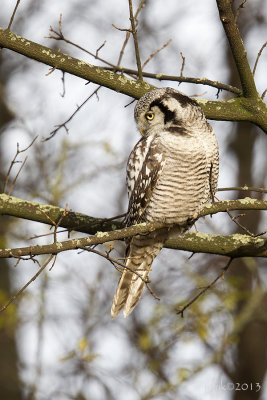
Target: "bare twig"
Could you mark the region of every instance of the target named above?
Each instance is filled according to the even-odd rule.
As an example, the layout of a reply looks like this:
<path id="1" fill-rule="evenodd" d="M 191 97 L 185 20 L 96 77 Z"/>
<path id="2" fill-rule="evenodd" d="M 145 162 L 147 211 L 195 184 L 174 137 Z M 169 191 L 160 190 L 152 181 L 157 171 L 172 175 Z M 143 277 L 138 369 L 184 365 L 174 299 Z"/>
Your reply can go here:
<path id="1" fill-rule="evenodd" d="M 7 29 L 10 30 L 12 24 L 17 10 L 20 3 L 20 0 L 17 0 L 17 2 L 13 12 L 11 18 L 9 22 L 8 27 Z"/>
<path id="2" fill-rule="evenodd" d="M 242 1 L 238 7 L 235 15 L 235 20 L 234 18 L 235 23 L 236 23 L 239 17 L 239 16 L 241 9 L 245 8 L 244 5 L 245 4 L 247 0 L 242 0 Z"/>
<path id="3" fill-rule="evenodd" d="M 62 93 L 60 94 L 62 98 L 63 97 L 64 97 L 66 92 L 65 87 L 65 72 L 62 71 L 62 79 L 61 77 L 63 90 Z"/>
<path id="4" fill-rule="evenodd" d="M 50 131 L 49 137 L 43 138 L 42 141 L 44 142 L 49 140 L 54 137 L 59 130 L 63 128 L 65 128 L 66 132 L 68 133 L 69 131 L 67 127 L 67 123 L 69 123 L 80 109 L 95 95 L 97 95 L 97 93 L 101 87 L 102 86 L 98 86 L 84 101 L 81 105 L 77 106 L 77 108 L 66 121 L 58 125 L 56 125 L 56 129 L 54 129 L 51 133 Z"/>
<path id="5" fill-rule="evenodd" d="M 55 65 L 54 67 L 51 67 L 48 72 L 48 73 L 45 74 L 45 76 L 49 76 L 51 74 L 57 69 Z"/>
<path id="6" fill-rule="evenodd" d="M 110 257 L 109 252 L 104 253 L 97 250 L 91 247 L 82 247 L 83 250 L 97 254 L 111 262 L 111 263 L 119 272 L 123 272 L 124 268 L 128 270 L 139 277 L 143 282 L 147 284 L 148 282 L 148 280 L 143 278 L 138 272 L 139 271 L 134 270 L 126 265 L 127 264 L 122 263 L 117 259 Z M 116 267 L 119 266 L 120 268 Z"/>
<path id="7" fill-rule="evenodd" d="M 115 65 L 104 59 L 98 56 L 97 50 L 95 54 L 68 39 L 63 35 L 62 28 L 62 15 L 60 15 L 59 24 L 59 32 L 50 27 L 50 31 L 54 34 L 49 34 L 48 38 L 56 40 L 61 40 L 83 51 L 89 55 L 102 62 L 109 67 L 105 67 L 106 70 L 111 70 L 117 72 L 125 73 L 132 77 L 133 75 L 138 76 L 138 71 L 132 69 L 120 67 L 120 65 L 124 52 L 126 46 L 130 37 L 130 29 L 121 29 L 114 26 L 117 29 L 121 30 L 126 31 L 126 37 L 121 50 L 117 65 Z M 227 85 L 217 81 L 213 81 L 205 78 L 194 78 L 181 76 L 181 72 L 179 77 L 159 73 L 157 74 L 145 72 L 142 71 L 143 78 L 144 77 L 160 80 L 165 80 L 199 84 L 207 85 L 213 87 L 224 90 L 229 91 L 238 95 L 241 95 L 242 91 L 240 89 L 230 85 Z M 134 18 L 136 19 L 138 14 L 144 5 L 145 1 L 143 0 L 140 4 Z"/>
<path id="8" fill-rule="evenodd" d="M 180 72 L 180 77 L 184 76 L 183 75 L 183 73 L 185 65 L 185 58 L 182 52 L 180 52 L 180 53 L 182 60 L 182 64 Z"/>
<path id="9" fill-rule="evenodd" d="M 126 32 L 131 33 L 131 29 L 127 28 L 120 28 L 115 25 L 116 24 L 112 24 L 113 27 L 118 30 L 122 32 Z"/>
<path id="10" fill-rule="evenodd" d="M 131 27 L 131 34 L 132 32 L 134 42 L 136 59 L 138 74 L 138 80 L 142 81 L 143 79 L 141 63 L 139 49 L 138 44 L 137 33 L 135 23 L 135 19 L 133 15 L 132 0 L 129 0 L 129 8 Z"/>
<path id="11" fill-rule="evenodd" d="M 149 284 L 151 282 L 147 279 L 149 278 L 144 278 L 139 274 L 138 270 L 134 270 L 126 265 L 126 264 L 120 262 L 119 259 L 115 259 L 111 257 L 110 256 L 110 251 L 105 253 L 99 251 L 90 247 L 84 247 L 83 249 L 89 252 L 91 252 L 101 256 L 110 261 L 113 266 L 122 273 L 125 268 L 140 278 L 145 284 L 150 293 L 156 300 L 160 300 L 159 298 L 154 292 L 151 288 Z M 120 267 L 118 269 L 117 265 L 118 266 Z"/>
<path id="12" fill-rule="evenodd" d="M 265 89 L 261 96 L 262 101 L 263 100 L 267 92 L 267 89 Z"/>
<path id="13" fill-rule="evenodd" d="M 55 50 L 19 36 L 12 32 L 0 28 L 0 46 L 6 48 L 50 66 L 56 66 L 58 70 L 64 71 L 81 78 L 106 87 L 110 89 L 132 97 L 138 99 L 149 90 L 154 89 L 154 86 L 146 82 L 141 85 L 132 80 L 124 76 L 123 79 L 115 73 L 102 69 L 100 70 L 99 66 L 92 65 L 71 56 L 67 56 L 59 50 Z M 238 97 L 224 101 L 198 100 L 198 103 L 208 119 L 224 120 L 231 121 L 235 120 L 244 121 L 249 121 L 257 125 L 265 132 L 267 132 L 266 105 L 258 96 L 257 91 L 252 88 L 244 93 L 246 97 Z M 228 1 L 217 0 L 221 5 L 228 4 Z M 241 45 L 242 53 L 243 58 L 244 52 L 243 45 Z M 255 104 L 257 104 L 257 114 L 255 111 Z"/>
<path id="14" fill-rule="evenodd" d="M 262 53 L 262 52 L 267 45 L 267 42 L 265 42 L 262 46 L 258 53 L 254 66 L 253 71 L 253 75 L 254 77 L 255 73 L 259 59 Z"/>
<path id="15" fill-rule="evenodd" d="M 218 188 L 217 191 L 247 191 L 251 191 L 263 193 L 267 193 L 267 190 L 263 188 L 259 188 L 253 187 L 244 186 L 242 187 L 234 187 Z"/>
<path id="16" fill-rule="evenodd" d="M 56 31 L 51 25 L 50 28 L 50 34 L 46 38 L 52 39 L 56 40 L 61 41 L 61 40 L 68 44 L 69 44 L 81 50 L 87 54 L 113 68 L 115 67 L 115 65 L 99 57 L 98 52 L 103 46 L 102 44 L 98 50 L 97 48 L 95 55 L 94 53 L 75 43 L 65 37 L 62 31 L 62 14 L 60 14 L 59 23 L 59 31 Z"/>
<path id="17" fill-rule="evenodd" d="M 97 49 L 95 55 L 96 58 L 98 58 L 98 54 L 103 47 L 104 47 L 106 43 L 106 39 Z"/>
<path id="18" fill-rule="evenodd" d="M 122 60 L 124 53 L 126 47 L 130 37 L 130 32 L 128 31 L 127 30 L 126 35 L 124 42 L 120 51 L 119 57 L 118 59 L 117 66 L 116 66 L 117 68 L 120 64 Z"/>
<path id="19" fill-rule="evenodd" d="M 6 176 L 3 192 L 5 193 L 7 189 L 7 186 L 9 181 L 11 170 L 15 163 L 19 163 L 21 161 L 16 161 L 17 158 L 19 154 L 24 152 L 28 150 L 34 143 L 36 140 L 38 136 L 36 136 L 29 145 L 25 148 L 21 150 L 19 148 L 19 143 L 17 143 L 17 150 L 15 155 L 10 165 Z M 11 188 L 9 191 L 8 195 L 10 195 L 13 188 L 20 172 L 27 159 L 27 157 L 26 157 L 23 162 L 22 166 L 20 167 L 19 171 L 16 176 L 12 183 Z"/>
<path id="20" fill-rule="evenodd" d="M 253 237 L 255 237 L 255 234 L 250 231 L 243 225 L 237 220 L 241 215 L 239 214 L 240 215 L 234 216 L 232 214 L 229 210 L 226 210 L 227 213 L 233 222 L 243 230 L 249 235 Z M 243 217 L 244 215 L 244 214 L 242 215 Z"/>
<path id="21" fill-rule="evenodd" d="M 182 319 L 183 318 L 185 310 L 189 307 L 201 296 L 215 284 L 220 278 L 224 279 L 224 275 L 227 271 L 233 259 L 231 257 L 224 268 L 223 268 L 221 273 L 209 284 L 204 288 L 184 306 L 183 306 L 177 311 L 177 315 L 181 315 Z"/>
<path id="22" fill-rule="evenodd" d="M 10 196 L 15 185 L 18 177 L 24 166 L 28 158 L 28 156 L 26 156 L 21 165 L 12 183 L 8 192 L 8 196 Z"/>
<path id="23" fill-rule="evenodd" d="M 142 68 L 143 71 L 143 69 L 153 57 L 157 54 L 162 50 L 165 48 L 171 43 L 172 39 L 169 39 L 163 46 L 156 50 L 152 53 L 150 55 L 147 59 L 143 64 L 141 68 Z"/>
<path id="24" fill-rule="evenodd" d="M 13 296 L 10 299 L 5 305 L 0 308 L 0 312 L 1 312 L 7 309 L 8 306 L 16 300 L 31 283 L 37 278 L 50 262 L 55 256 L 54 255 L 50 255 L 46 262 L 43 265 L 38 271 L 23 287 Z M 36 259 L 35 262 L 37 261 Z M 39 262 L 38 263 L 39 265 Z"/>
<path id="25" fill-rule="evenodd" d="M 117 67 L 120 66 L 124 53 L 126 47 L 130 37 L 130 34 L 129 29 L 126 33 L 125 39 L 121 49 L 120 52 L 117 64 Z M 146 0 L 141 0 L 137 10 L 134 16 L 134 18 L 137 24 L 137 17 L 139 13 L 144 6 Z"/>

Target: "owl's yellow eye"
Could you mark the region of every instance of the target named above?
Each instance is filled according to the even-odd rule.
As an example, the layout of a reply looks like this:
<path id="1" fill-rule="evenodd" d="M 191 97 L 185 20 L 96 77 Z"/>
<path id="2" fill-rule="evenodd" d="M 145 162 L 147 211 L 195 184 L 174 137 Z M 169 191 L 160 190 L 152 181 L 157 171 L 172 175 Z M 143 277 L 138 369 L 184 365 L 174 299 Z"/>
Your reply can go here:
<path id="1" fill-rule="evenodd" d="M 155 115 L 154 114 L 153 112 L 148 112 L 145 114 L 145 118 L 149 121 L 153 120 Z"/>

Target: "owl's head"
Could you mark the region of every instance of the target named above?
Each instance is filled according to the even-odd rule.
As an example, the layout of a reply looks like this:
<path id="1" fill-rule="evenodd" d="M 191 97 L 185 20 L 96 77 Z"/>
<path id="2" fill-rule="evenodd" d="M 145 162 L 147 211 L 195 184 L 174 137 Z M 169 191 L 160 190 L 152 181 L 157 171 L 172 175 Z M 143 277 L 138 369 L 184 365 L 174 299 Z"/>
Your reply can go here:
<path id="1" fill-rule="evenodd" d="M 155 89 L 146 93 L 139 100 L 135 107 L 134 115 L 138 128 L 143 135 L 146 136 L 155 131 L 162 131 L 166 130 L 178 133 L 191 128 L 205 119 L 202 110 L 195 100 L 192 99 L 178 91 L 167 87 L 168 88 Z"/>

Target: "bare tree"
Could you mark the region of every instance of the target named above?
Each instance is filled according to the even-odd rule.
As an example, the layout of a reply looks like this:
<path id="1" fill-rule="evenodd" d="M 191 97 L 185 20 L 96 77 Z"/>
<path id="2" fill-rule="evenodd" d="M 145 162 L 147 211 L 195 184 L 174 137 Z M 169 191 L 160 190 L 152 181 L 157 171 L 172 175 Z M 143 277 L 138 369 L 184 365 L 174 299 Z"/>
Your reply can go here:
<path id="1" fill-rule="evenodd" d="M 215 88 L 218 95 L 216 100 L 196 98 L 208 119 L 215 120 L 249 123 L 258 128 L 247 134 L 241 129 L 236 147 L 243 150 L 244 137 L 253 137 L 267 131 L 267 112 L 264 98 L 266 90 L 261 94 L 257 89 L 254 76 L 267 43 L 258 45 L 258 53 L 254 67 L 250 66 L 238 26 L 242 16 L 249 12 L 244 0 L 235 6 L 231 0 L 217 0 L 217 7 L 235 72 L 235 77 L 229 84 L 205 78 L 185 76 L 186 58 L 181 51 L 181 65 L 179 76 L 156 72 L 146 72 L 148 63 L 152 64 L 161 51 L 172 45 L 169 40 L 164 41 L 142 60 L 140 47 L 149 37 L 153 39 L 157 34 L 146 18 L 151 9 L 151 3 L 142 1 L 134 8 L 129 0 L 129 12 L 130 22 L 126 20 L 126 27 L 114 26 L 125 39 L 115 62 L 101 56 L 105 43 L 101 43 L 95 51 L 87 50 L 84 46 L 71 40 L 64 32 L 67 25 L 60 16 L 58 27 L 51 27 L 48 36 L 53 41 L 51 47 L 47 47 L 12 33 L 20 0 L 17 3 L 7 29 L 0 28 L 0 42 L 2 58 L 7 58 L 8 50 L 52 67 L 48 74 L 53 75 L 56 70 L 62 71 L 62 96 L 65 92 L 67 73 L 97 85 L 80 105 L 65 121 L 60 123 L 38 145 L 33 138 L 22 150 L 19 146 L 4 180 L 4 193 L 0 195 L 0 214 L 45 224 L 52 227 L 52 242 L 36 244 L 34 237 L 29 245 L 23 247 L 15 246 L 0 250 L 0 257 L 13 259 L 16 265 L 22 265 L 26 260 L 39 266 L 37 271 L 17 293 L 1 306 L 3 312 L 39 275 L 43 276 L 42 286 L 45 294 L 46 280 L 44 270 L 53 268 L 59 255 L 73 249 L 84 251 L 83 255 L 100 256 L 118 269 L 123 267 L 122 260 L 112 254 L 108 246 L 96 249 L 95 246 L 123 239 L 141 233 L 160 228 L 159 224 L 143 224 L 125 228 L 120 218 L 90 216 L 57 206 L 67 188 L 60 185 L 60 178 L 54 177 L 49 151 L 44 158 L 42 145 L 53 143 L 60 133 L 69 131 L 69 127 L 77 113 L 81 113 L 86 103 L 97 98 L 103 87 L 136 99 L 162 81 L 199 85 Z M 177 379 L 171 379 L 173 367 L 168 367 L 168 360 L 175 349 L 178 328 L 171 329 L 161 348 L 154 332 L 163 335 L 161 326 L 176 326 L 177 313 L 187 317 L 187 322 L 203 341 L 206 351 L 212 353 L 208 365 L 219 364 L 235 385 L 239 383 L 252 384 L 253 398 L 258 399 L 262 392 L 257 385 L 262 386 L 266 365 L 264 356 L 252 358 L 255 362 L 261 365 L 254 377 L 252 371 L 241 373 L 241 366 L 231 371 L 227 357 L 234 350 L 234 337 L 240 335 L 240 341 L 236 349 L 241 353 L 235 360 L 240 363 L 248 344 L 246 337 L 255 324 L 262 320 L 262 330 L 253 330 L 264 338 L 266 327 L 264 312 L 252 316 L 256 306 L 266 302 L 266 290 L 259 276 L 256 280 L 256 290 L 254 295 L 252 289 L 255 279 L 250 274 L 246 257 L 255 257 L 259 262 L 259 268 L 267 256 L 266 229 L 258 224 L 251 226 L 234 211 L 250 212 L 254 221 L 261 218 L 259 211 L 267 209 L 267 203 L 264 199 L 265 189 L 261 180 L 255 188 L 248 169 L 244 177 L 240 178 L 235 188 L 221 188 L 221 192 L 228 193 L 230 189 L 239 195 L 233 200 L 217 201 L 206 206 L 198 218 L 223 212 L 230 232 L 234 222 L 240 231 L 223 234 L 191 232 L 166 243 L 166 247 L 193 252 L 201 257 L 202 253 L 227 257 L 220 259 L 220 271 L 213 274 L 211 279 L 199 279 L 197 274 L 188 275 L 185 269 L 181 269 L 188 280 L 193 296 L 184 300 L 178 296 L 171 306 L 166 308 L 159 318 L 156 311 L 147 323 L 135 313 L 127 328 L 129 341 L 137 351 L 135 358 L 125 366 L 128 371 L 138 363 L 138 358 L 143 357 L 143 363 L 148 366 L 156 378 L 140 398 L 147 399 L 177 393 L 183 383 L 205 368 L 205 363 L 199 363 L 196 369 L 189 371 L 177 366 Z M 48 204 L 32 201 L 26 186 L 21 191 L 27 196 L 26 200 L 11 195 L 14 188 L 19 188 L 20 169 L 14 174 L 14 168 L 20 156 L 30 152 L 35 148 L 36 165 L 42 174 L 37 186 Z M 228 297 L 235 294 L 238 298 L 232 307 L 236 307 L 235 328 L 218 336 L 218 342 L 214 343 L 208 333 L 217 319 L 222 323 L 232 311 L 230 306 L 223 310 L 227 295 L 220 285 L 215 285 L 230 268 L 231 272 L 229 280 Z M 67 355 L 66 361 L 78 361 L 72 374 L 99 382 L 99 376 L 83 365 L 87 361 L 92 362 L 96 357 L 94 346 L 86 341 L 80 341 L 77 352 Z M 244 272 L 248 278 L 239 290 L 248 290 L 252 297 L 242 298 L 231 285 L 232 272 L 239 258 L 243 259 L 235 276 L 240 277 Z M 75 51 L 80 51 L 96 60 L 92 64 L 64 53 L 70 45 Z M 67 167 L 67 160 L 72 151 L 62 146 L 57 149 L 62 167 L 58 161 L 57 168 Z M 130 48 L 137 68 L 122 67 L 126 48 Z M 211 289 L 218 304 L 205 313 L 205 304 L 211 297 L 202 295 Z M 69 237 L 65 240 L 59 240 L 59 233 L 63 227 L 68 232 L 79 232 L 91 235 Z M 239 171 L 245 172 L 241 162 L 250 157 L 252 144 L 246 145 L 247 153 L 239 156 L 240 163 Z M 210 257 L 204 260 L 203 271 L 214 269 L 214 258 Z M 103 380 L 102 385 L 106 398 L 115 397 L 109 385 Z M 90 301 L 96 301 L 97 292 L 89 288 L 88 293 Z M 171 277 L 178 273 L 171 266 L 167 281 L 173 286 Z M 99 273 L 95 285 L 105 285 L 103 274 Z M 246 398 L 248 390 L 236 391 L 238 399 Z M 85 327 L 88 310 L 83 309 L 80 317 Z M 156 293 L 164 292 L 160 281 L 155 281 Z M 55 178 L 54 191 L 47 191 L 51 177 Z M 92 326 L 86 326 L 84 334 L 86 338 L 92 331 Z M 35 399 L 38 384 L 29 391 Z M 219 100 L 219 93 L 225 92 L 225 100 Z M 28 187 L 35 187 L 31 183 L 35 178 L 29 177 Z M 85 387 L 75 397 L 87 392 Z M 42 181 L 47 183 L 46 189 L 42 190 Z M 237 324 L 242 317 L 247 318 L 245 322 Z M 125 212 L 121 204 L 118 213 Z M 44 316 L 38 320 L 41 328 Z M 176 286 L 174 292 L 182 287 Z M 180 337 L 185 337 L 181 330 Z M 258 345 L 257 354 L 261 351 Z M 103 162 L 103 170 L 107 169 Z M 64 47 L 64 52 L 58 49 Z"/>

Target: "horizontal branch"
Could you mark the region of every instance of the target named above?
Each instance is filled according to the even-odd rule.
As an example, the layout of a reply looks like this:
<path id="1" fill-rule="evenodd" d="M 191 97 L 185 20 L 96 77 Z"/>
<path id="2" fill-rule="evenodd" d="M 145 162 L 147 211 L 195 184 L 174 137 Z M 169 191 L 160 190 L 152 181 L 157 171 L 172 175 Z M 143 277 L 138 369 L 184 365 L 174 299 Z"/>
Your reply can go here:
<path id="1" fill-rule="evenodd" d="M 237 234 L 228 236 L 224 236 L 199 233 L 187 233 L 183 236 L 178 236 L 174 239 L 169 240 L 165 246 L 170 248 L 184 250 L 192 252 L 199 252 L 208 253 L 231 256 L 232 258 L 237 257 L 250 256 L 267 257 L 267 238 L 254 238 L 250 236 Z M 78 249 L 82 249 L 86 247 L 105 243 L 110 241 L 119 240 L 139 234 L 143 234 L 164 227 L 164 224 L 156 223 L 144 223 L 110 232 L 99 232 L 92 236 L 64 241 L 45 245 L 38 245 L 12 249 L 6 249 L 0 250 L 0 258 L 17 258 L 25 256 L 32 256 L 48 254 L 58 254 L 65 251 Z"/>
<path id="2" fill-rule="evenodd" d="M 89 234 L 94 234 L 100 230 L 105 231 L 109 231 L 123 227 L 122 223 L 113 219 L 97 218 L 80 213 L 65 210 L 65 209 L 47 204 L 42 204 L 25 200 L 4 194 L 0 194 L 0 215 L 7 215 L 51 225 L 53 220 L 55 225 L 60 221 L 59 226 L 67 229 L 70 231 L 76 231 Z"/>
<path id="3" fill-rule="evenodd" d="M 113 72 L 72 57 L 59 51 L 41 45 L 19 36 L 7 30 L 0 28 L 0 47 L 9 49 L 25 56 L 48 65 L 52 67 L 95 83 L 132 97 L 138 99 L 146 92 L 155 87 L 144 81 L 138 81 L 128 78 L 121 74 L 117 74 Z M 249 121 L 257 125 L 267 132 L 267 106 L 262 100 L 259 95 L 249 98 L 238 97 L 227 101 L 211 101 L 196 99 L 208 119 L 220 120 L 243 121 Z"/>
<path id="4" fill-rule="evenodd" d="M 205 253 L 229 256 L 230 258 L 243 257 L 267 257 L 267 239 L 259 237 L 252 237 L 248 235 L 236 234 L 226 236 L 202 233 L 201 232 L 195 233 L 190 232 L 181 237 L 178 236 L 169 240 L 164 246 L 168 248 L 184 250 L 196 253 Z"/>
<path id="5" fill-rule="evenodd" d="M 243 93 L 240 89 L 234 86 L 222 83 L 218 81 L 214 81 L 206 78 L 198 78 L 182 76 L 178 76 L 168 75 L 161 73 L 153 73 L 142 71 L 143 77 L 154 79 L 161 81 L 171 81 L 183 83 L 188 83 L 199 84 L 213 87 L 217 89 L 224 90 L 231 92 L 239 96 Z M 138 70 L 133 69 L 117 66 L 118 67 L 100 67 L 104 69 L 128 74 L 138 76 Z"/>
<path id="6" fill-rule="evenodd" d="M 2 194 L 0 197 L 0 214 L 7 215 L 19 216 L 52 225 L 51 220 L 55 222 L 60 221 L 59 225 L 71 229 L 78 230 L 77 225 L 81 232 L 93 232 L 104 227 L 111 230 L 110 232 L 98 232 L 93 236 L 58 242 L 47 245 L 39 245 L 13 249 L 4 249 L 0 251 L 0 258 L 13 257 L 31 256 L 43 254 L 57 254 L 64 251 L 78 249 L 115 240 L 120 240 L 138 234 L 149 232 L 163 227 L 165 225 L 159 223 L 141 224 L 126 228 L 115 229 L 123 223 L 108 220 L 89 217 L 83 214 L 71 212 L 64 216 L 65 210 L 61 208 L 48 205 L 41 205 L 37 203 L 26 201 Z M 170 240 L 166 243 L 166 247 L 195 252 L 201 252 L 219 254 L 234 257 L 250 256 L 267 257 L 267 239 L 245 235 L 236 235 L 226 236 L 197 233 L 188 233 Z M 229 210 L 267 210 L 267 201 L 245 198 L 246 199 L 232 200 L 207 204 L 199 215 L 203 216 Z"/>
<path id="7" fill-rule="evenodd" d="M 25 200 L 4 194 L 0 194 L 0 215 L 7 215 L 47 224 L 52 225 L 51 221 L 53 221 L 55 225 L 60 221 L 59 226 L 67 229 L 71 231 L 76 231 L 89 234 L 94 234 L 99 231 L 109 231 L 122 228 L 124 224 L 111 218 L 96 218 L 84 214 L 71 211 L 66 211 L 65 209 L 47 204 L 42 204 L 35 202 Z M 199 215 L 201 217 L 227 211 L 242 210 L 267 210 L 267 200 L 260 200 L 247 197 L 243 199 L 221 201 L 214 203 L 207 203 Z"/>

